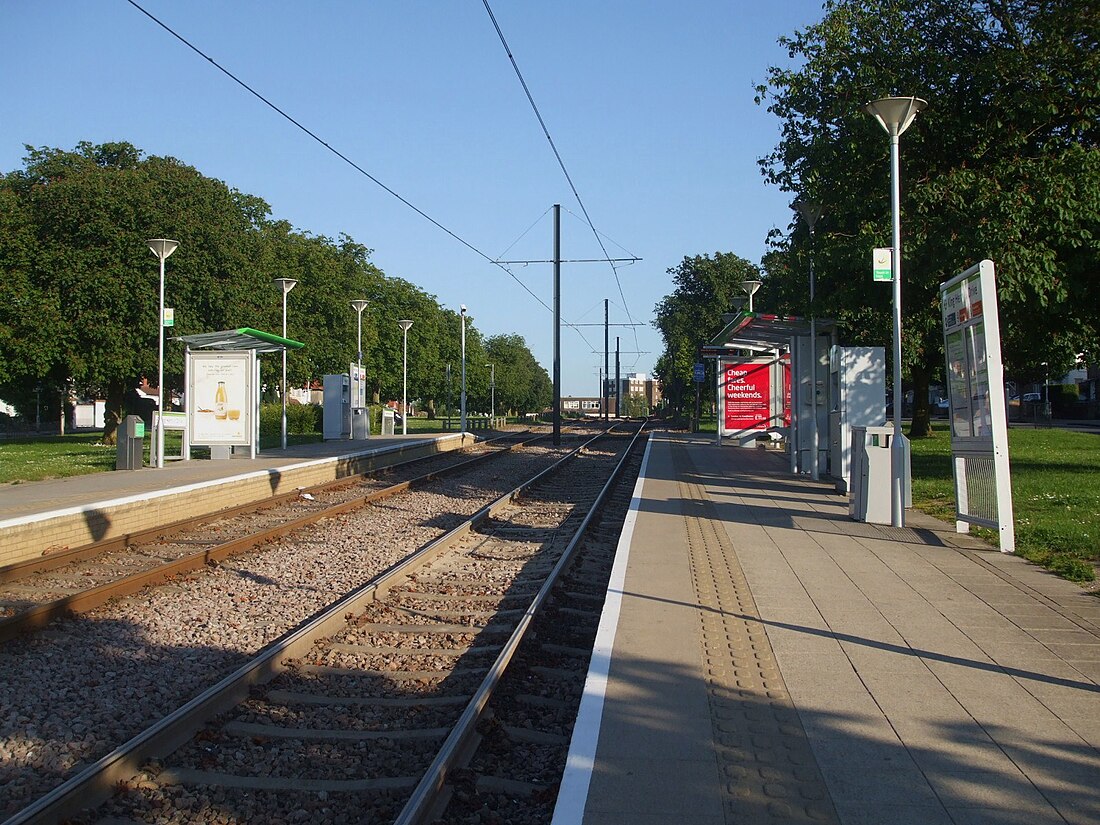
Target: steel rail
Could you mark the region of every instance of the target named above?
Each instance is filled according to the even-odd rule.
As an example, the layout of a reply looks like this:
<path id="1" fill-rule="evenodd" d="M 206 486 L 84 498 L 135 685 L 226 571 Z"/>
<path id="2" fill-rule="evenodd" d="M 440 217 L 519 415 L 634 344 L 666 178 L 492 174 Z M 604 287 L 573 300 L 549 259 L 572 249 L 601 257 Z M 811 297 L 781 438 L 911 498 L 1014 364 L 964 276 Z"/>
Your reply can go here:
<path id="1" fill-rule="evenodd" d="M 445 454 L 438 452 L 345 476 L 305 488 L 275 495 L 260 500 L 233 506 L 208 514 L 186 518 L 164 525 L 144 529 L 105 539 L 37 558 L 0 566 L 0 583 L 15 581 L 36 573 L 52 571 L 73 563 L 90 559 L 102 553 L 123 549 L 130 545 L 171 536 L 212 521 L 243 515 L 277 506 L 299 496 L 304 492 L 312 494 L 353 484 L 383 470 L 392 470 L 423 460 Z M 522 430 L 492 439 L 473 443 L 470 447 L 488 445 L 531 430 Z M 529 443 L 548 436 L 540 434 L 522 443 Z M 470 448 L 460 447 L 459 452 Z"/>
<path id="2" fill-rule="evenodd" d="M 117 784 L 136 776 L 145 760 L 163 757 L 191 739 L 213 717 L 231 708 L 248 697 L 251 686 L 269 681 L 287 669 L 281 662 L 307 654 L 317 639 L 333 635 L 346 625 L 347 617 L 378 597 L 379 590 L 387 588 L 438 556 L 458 539 L 506 506 L 519 494 L 555 469 L 564 466 L 593 442 L 607 436 L 606 431 L 589 439 L 528 481 L 503 495 L 448 532 L 320 611 L 266 646 L 252 659 L 163 718 L 53 789 L 5 821 L 2 825 L 48 825 L 73 817 L 85 809 L 96 807 L 111 796 Z"/>
<path id="3" fill-rule="evenodd" d="M 474 750 L 478 736 L 476 727 L 487 705 L 536 616 L 545 604 L 558 579 L 569 566 L 588 527 L 612 489 L 645 429 L 644 422 L 631 439 L 605 484 L 592 503 L 572 538 L 517 625 L 436 756 L 393 825 L 428 825 L 442 815 L 448 800 L 446 795 L 441 797 L 449 772 L 468 761 Z"/>
<path id="4" fill-rule="evenodd" d="M 252 549 L 323 519 L 345 514 L 420 485 L 468 468 L 474 464 L 492 459 L 548 437 L 542 434 L 500 450 L 473 457 L 451 466 L 422 475 L 323 509 L 316 510 L 292 520 L 214 546 L 149 569 L 33 607 L 11 616 L 0 618 L 0 643 L 19 637 L 46 626 L 55 619 L 91 610 L 113 599 L 133 594 L 146 587 L 162 584 L 174 577 L 202 569 L 207 565 Z M 210 521 L 211 517 L 200 517 L 185 522 L 196 526 Z M 145 531 L 153 537 L 164 537 L 166 528 Z M 298 497 L 300 491 L 273 498 Z M 332 486 L 335 482 L 327 482 L 310 490 Z M 266 499 L 268 507 L 274 499 Z M 177 521 L 172 527 L 185 523 Z M 349 477 L 341 480 L 346 484 Z M 266 509 L 265 505 L 255 509 Z"/>

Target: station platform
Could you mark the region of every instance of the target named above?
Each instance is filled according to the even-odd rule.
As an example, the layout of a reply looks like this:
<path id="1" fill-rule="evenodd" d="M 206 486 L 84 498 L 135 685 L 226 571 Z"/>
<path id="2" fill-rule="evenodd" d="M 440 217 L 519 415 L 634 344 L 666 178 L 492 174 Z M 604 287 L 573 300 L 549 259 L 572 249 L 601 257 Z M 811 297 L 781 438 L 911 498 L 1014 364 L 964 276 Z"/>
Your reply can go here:
<path id="1" fill-rule="evenodd" d="M 622 537 L 553 825 L 788 823 L 920 823 L 1100 823 L 1100 599 L 1014 556 L 1007 556 L 933 518 L 909 510 L 905 529 L 854 522 L 833 487 L 791 474 L 785 456 L 760 449 L 721 447 L 700 436 L 655 433 Z"/>
<path id="2" fill-rule="evenodd" d="M 472 434 L 451 433 L 401 436 L 375 436 L 360 441 L 337 440 L 265 450 L 254 459 L 240 455 L 226 460 L 167 461 L 164 467 L 109 471 L 60 479 L 0 486 L 0 566 L 13 564 L 189 517 L 205 515 L 283 493 L 455 448 L 476 440 Z"/>

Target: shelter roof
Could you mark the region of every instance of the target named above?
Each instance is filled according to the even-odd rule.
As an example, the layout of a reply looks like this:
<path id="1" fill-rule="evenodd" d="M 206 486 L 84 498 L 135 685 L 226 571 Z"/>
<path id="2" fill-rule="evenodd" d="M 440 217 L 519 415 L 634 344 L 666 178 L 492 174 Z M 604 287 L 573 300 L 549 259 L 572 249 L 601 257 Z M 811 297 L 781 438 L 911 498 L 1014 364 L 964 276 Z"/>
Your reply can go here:
<path id="1" fill-rule="evenodd" d="M 782 316 L 767 314 L 743 312 L 734 315 L 722 317 L 728 321 L 722 330 L 702 347 L 702 355 L 713 357 L 734 349 L 773 350 L 789 347 L 792 337 L 809 336 L 810 324 L 809 319 L 793 316 Z M 836 328 L 834 319 L 820 319 L 815 320 L 817 333 L 830 333 Z"/>
<path id="2" fill-rule="evenodd" d="M 299 349 L 304 347 L 304 343 L 255 329 L 245 327 L 236 329 L 179 336 L 174 339 L 182 341 L 192 349 L 241 350 L 254 350 L 258 353 L 278 352 L 291 349 Z"/>

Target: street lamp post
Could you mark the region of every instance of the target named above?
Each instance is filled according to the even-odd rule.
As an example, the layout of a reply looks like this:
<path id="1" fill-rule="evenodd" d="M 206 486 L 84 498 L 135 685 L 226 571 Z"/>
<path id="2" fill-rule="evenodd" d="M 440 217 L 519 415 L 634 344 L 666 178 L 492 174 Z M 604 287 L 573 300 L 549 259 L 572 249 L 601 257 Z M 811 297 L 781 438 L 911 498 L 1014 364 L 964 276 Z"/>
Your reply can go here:
<path id="1" fill-rule="evenodd" d="M 164 351 L 164 313 L 165 291 L 165 261 L 178 247 L 179 241 L 167 239 L 152 239 L 147 241 L 148 246 L 159 261 L 159 313 L 157 325 L 158 333 L 158 424 L 155 435 L 157 450 L 156 466 L 162 469 L 164 465 L 164 434 L 163 418 L 164 412 L 163 373 Z"/>
<path id="2" fill-rule="evenodd" d="M 397 321 L 403 333 L 403 385 L 402 408 L 402 436 L 407 435 L 407 333 L 413 322 L 412 320 L 405 319 Z"/>
<path id="3" fill-rule="evenodd" d="M 899 139 L 918 113 L 927 106 L 927 101 L 914 97 L 887 97 L 870 102 L 862 108 L 877 120 L 890 137 L 891 181 L 891 202 L 893 233 L 892 277 L 893 297 L 893 438 L 891 447 L 891 524 L 895 527 L 904 527 L 904 510 L 903 471 L 904 457 L 901 427 L 902 412 L 901 349 L 901 264 Z"/>
<path id="4" fill-rule="evenodd" d="M 356 381 L 352 382 L 357 389 L 353 403 L 358 403 L 360 394 L 364 394 L 363 400 L 365 405 L 365 392 L 362 377 L 363 372 L 362 361 L 361 332 L 361 319 L 363 311 L 368 306 L 368 301 L 364 299 L 355 299 L 351 301 L 352 308 L 357 312 L 357 370 Z M 369 419 L 367 430 L 369 435 Z"/>
<path id="5" fill-rule="evenodd" d="M 461 384 L 460 407 L 460 429 L 462 433 L 466 433 L 467 421 L 466 396 L 466 362 L 465 345 L 466 307 L 464 304 L 460 306 L 461 326 Z"/>
<path id="6" fill-rule="evenodd" d="M 758 280 L 745 280 L 741 282 L 742 289 L 748 294 L 748 312 L 753 314 L 753 295 L 762 287 L 762 282 Z"/>
<path id="7" fill-rule="evenodd" d="M 485 365 L 491 367 L 491 379 L 490 383 L 491 395 L 491 418 L 495 419 L 495 363 L 490 363 Z"/>
<path id="8" fill-rule="evenodd" d="M 282 407 L 281 430 L 281 444 L 284 452 L 287 448 L 287 354 L 285 344 L 282 350 L 282 380 L 281 389 Z M 282 297 L 282 338 L 287 338 L 287 297 L 289 293 L 297 284 L 298 280 L 287 278 L 276 278 L 273 282 L 281 287 Z"/>
<path id="9" fill-rule="evenodd" d="M 822 213 L 821 205 L 812 201 L 797 199 L 793 205 L 807 225 L 810 237 L 809 288 L 810 312 L 810 354 L 812 369 L 810 388 L 811 404 L 811 479 L 816 481 L 820 479 L 819 464 L 819 438 L 817 392 L 818 371 L 819 367 L 816 330 L 816 321 L 814 308 L 815 292 L 815 282 L 813 264 L 813 244 L 814 228 Z"/>
<path id="10" fill-rule="evenodd" d="M 1047 411 L 1049 402 L 1049 394 L 1048 390 L 1049 386 L 1049 367 L 1048 362 L 1041 362 L 1041 364 L 1044 368 L 1044 414 L 1045 416 Z"/>

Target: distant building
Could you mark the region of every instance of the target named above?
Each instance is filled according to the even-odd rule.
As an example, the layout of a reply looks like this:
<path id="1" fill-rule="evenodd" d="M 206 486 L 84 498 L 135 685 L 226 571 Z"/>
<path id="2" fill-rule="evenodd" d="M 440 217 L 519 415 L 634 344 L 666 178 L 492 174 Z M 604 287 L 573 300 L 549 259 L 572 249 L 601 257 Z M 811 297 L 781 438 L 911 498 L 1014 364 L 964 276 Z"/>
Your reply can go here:
<path id="1" fill-rule="evenodd" d="M 618 402 L 620 397 L 625 409 L 626 399 L 632 396 L 640 396 L 644 401 L 647 412 L 657 406 L 662 398 L 658 382 L 644 373 L 633 373 L 620 379 L 620 394 L 617 398 L 614 379 L 608 380 L 605 385 L 608 395 L 609 416 L 618 416 Z M 570 396 L 562 398 L 562 411 L 566 414 L 579 414 L 594 417 L 603 415 L 603 399 L 597 396 Z"/>
<path id="2" fill-rule="evenodd" d="M 602 400 L 598 397 L 578 397 L 570 396 L 561 398 L 563 414 L 579 414 L 592 417 L 601 416 L 603 411 Z M 615 399 L 613 394 L 610 399 L 610 415 L 616 415 Z"/>
<path id="3" fill-rule="evenodd" d="M 619 390 L 620 396 L 624 399 L 632 395 L 639 395 L 643 397 L 649 410 L 656 407 L 662 399 L 659 383 L 654 379 L 650 378 L 646 373 L 633 373 L 621 378 Z M 615 379 L 610 379 L 607 384 L 609 393 L 612 399 L 612 407 L 614 410 L 615 388 Z"/>

